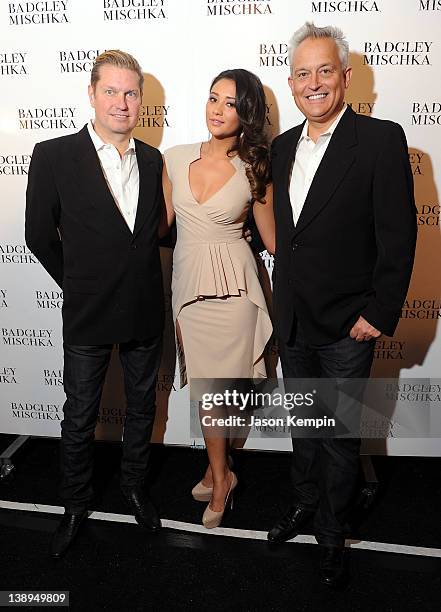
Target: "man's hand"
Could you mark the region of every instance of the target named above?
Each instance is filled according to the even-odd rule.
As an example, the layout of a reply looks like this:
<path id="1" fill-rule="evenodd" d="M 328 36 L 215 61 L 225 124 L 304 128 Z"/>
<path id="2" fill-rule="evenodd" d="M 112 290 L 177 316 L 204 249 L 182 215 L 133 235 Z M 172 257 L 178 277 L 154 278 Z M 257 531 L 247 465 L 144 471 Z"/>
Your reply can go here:
<path id="1" fill-rule="evenodd" d="M 373 338 L 378 338 L 381 334 L 381 332 L 371 325 L 360 315 L 358 320 L 355 324 L 350 331 L 350 337 L 354 339 L 358 342 L 367 341 Z"/>

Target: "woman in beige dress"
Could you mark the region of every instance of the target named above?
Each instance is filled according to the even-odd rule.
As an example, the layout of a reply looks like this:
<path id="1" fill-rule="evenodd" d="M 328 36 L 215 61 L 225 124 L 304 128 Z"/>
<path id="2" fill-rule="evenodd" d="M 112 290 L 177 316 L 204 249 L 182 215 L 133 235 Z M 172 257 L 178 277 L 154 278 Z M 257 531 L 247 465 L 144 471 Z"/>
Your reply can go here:
<path id="1" fill-rule="evenodd" d="M 206 106 L 206 120 L 211 139 L 206 142 L 175 146 L 164 153 L 163 185 L 169 226 L 176 216 L 177 240 L 173 258 L 172 299 L 178 347 L 185 366 L 181 369 L 182 383 L 196 378 L 265 378 L 264 349 L 272 333 L 272 325 L 258 276 L 256 261 L 249 245 L 243 236 L 243 225 L 251 205 L 259 232 L 268 251 L 274 252 L 274 224 L 270 178 L 269 144 L 265 134 L 265 97 L 262 85 L 257 76 L 243 69 L 223 71 L 213 80 Z M 204 478 L 194 487 L 192 494 L 195 499 L 209 502 L 203 516 L 203 523 L 208 529 L 220 525 L 227 502 L 232 502 L 232 493 L 238 481 L 228 462 L 229 443 L 225 437 L 211 437 L 204 434 L 209 462 Z"/>

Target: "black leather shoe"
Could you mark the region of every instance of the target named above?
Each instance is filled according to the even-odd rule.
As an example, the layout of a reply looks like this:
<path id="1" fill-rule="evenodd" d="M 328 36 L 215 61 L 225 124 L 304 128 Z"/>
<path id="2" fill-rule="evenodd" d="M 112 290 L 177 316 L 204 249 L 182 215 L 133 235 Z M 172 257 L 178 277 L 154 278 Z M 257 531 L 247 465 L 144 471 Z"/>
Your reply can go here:
<path id="1" fill-rule="evenodd" d="M 87 516 L 87 510 L 82 513 L 76 514 L 65 512 L 52 538 L 51 545 L 51 555 L 55 558 L 59 558 L 63 556 L 73 541 L 81 524 Z"/>
<path id="2" fill-rule="evenodd" d="M 123 495 L 138 524 L 144 528 L 152 532 L 157 532 L 161 527 L 161 522 L 157 511 L 146 491 L 142 487 L 130 489 L 123 489 Z"/>
<path id="3" fill-rule="evenodd" d="M 299 529 L 304 522 L 314 513 L 299 506 L 292 507 L 268 533 L 267 538 L 270 542 L 275 543 L 286 541 L 298 535 Z"/>
<path id="4" fill-rule="evenodd" d="M 348 576 L 345 565 L 344 558 L 344 548 L 335 546 L 321 546 L 322 551 L 321 553 L 320 572 L 322 584 L 334 588 L 342 588 L 348 583 Z"/>

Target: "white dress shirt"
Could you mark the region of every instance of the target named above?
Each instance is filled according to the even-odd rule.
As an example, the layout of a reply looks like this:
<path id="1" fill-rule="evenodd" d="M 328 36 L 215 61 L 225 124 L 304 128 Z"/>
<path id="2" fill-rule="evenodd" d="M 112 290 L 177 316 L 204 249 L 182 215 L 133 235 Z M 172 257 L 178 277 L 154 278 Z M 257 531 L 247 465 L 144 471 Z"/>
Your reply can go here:
<path id="1" fill-rule="evenodd" d="M 139 173 L 136 155 L 134 138 L 131 138 L 127 149 L 121 157 L 115 146 L 109 143 L 104 143 L 94 130 L 92 120 L 87 125 L 89 133 L 98 155 L 105 178 L 117 206 L 130 229 L 133 233 L 137 209 L 139 192 Z"/>
<path id="2" fill-rule="evenodd" d="M 295 160 L 292 171 L 291 176 L 289 192 L 293 215 L 294 223 L 297 224 L 312 182 L 316 172 L 325 153 L 334 132 L 339 122 L 347 107 L 346 103 L 335 120 L 325 133 L 321 134 L 315 143 L 308 135 L 308 121 L 305 122 L 302 132 L 297 145 Z"/>

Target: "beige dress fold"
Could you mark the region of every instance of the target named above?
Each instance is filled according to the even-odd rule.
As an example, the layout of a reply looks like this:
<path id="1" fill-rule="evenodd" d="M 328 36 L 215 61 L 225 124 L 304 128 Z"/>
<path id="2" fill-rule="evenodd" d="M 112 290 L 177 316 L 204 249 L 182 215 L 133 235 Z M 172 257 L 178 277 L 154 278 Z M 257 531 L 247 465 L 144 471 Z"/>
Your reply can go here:
<path id="1" fill-rule="evenodd" d="M 245 171 L 245 164 L 236 156 L 230 160 L 236 171 L 222 188 L 201 205 L 194 198 L 189 181 L 190 164 L 200 158 L 201 143 L 176 146 L 165 151 L 164 155 L 167 171 L 173 187 L 172 202 L 176 214 L 177 240 L 173 258 L 172 301 L 174 321 L 178 323 L 182 342 L 180 346 L 181 386 L 185 384 L 187 378 L 261 378 L 266 376 L 263 352 L 272 333 L 272 326 L 262 289 L 259 281 L 256 261 L 249 245 L 243 238 L 243 226 L 251 200 L 250 187 Z"/>

